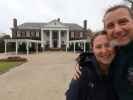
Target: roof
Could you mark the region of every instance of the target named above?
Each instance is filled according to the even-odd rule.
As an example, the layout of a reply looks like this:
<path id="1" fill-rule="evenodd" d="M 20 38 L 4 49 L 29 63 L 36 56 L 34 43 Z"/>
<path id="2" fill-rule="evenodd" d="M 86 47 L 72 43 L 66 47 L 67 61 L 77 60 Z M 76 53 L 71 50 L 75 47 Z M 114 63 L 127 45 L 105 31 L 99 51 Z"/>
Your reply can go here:
<path id="1" fill-rule="evenodd" d="M 48 23 L 36 23 L 32 22 L 34 23 L 24 23 L 18 26 L 19 29 L 40 29 L 45 27 Z M 83 30 L 83 29 L 80 25 L 73 23 L 63 23 L 59 22 L 63 25 L 69 27 L 70 30 Z"/>
<path id="2" fill-rule="evenodd" d="M 24 23 L 18 26 L 19 29 L 40 29 L 44 27 L 45 24 L 46 26 L 46 23 Z"/>
<path id="3" fill-rule="evenodd" d="M 0 39 L 6 37 L 10 37 L 10 35 L 5 33 L 0 33 Z"/>
<path id="4" fill-rule="evenodd" d="M 6 33 L 0 33 L 0 38 L 1 38 L 7 35 Z"/>
<path id="5" fill-rule="evenodd" d="M 64 23 L 64 25 L 68 26 L 70 30 L 83 30 L 83 29 L 80 25 L 72 23 Z"/>

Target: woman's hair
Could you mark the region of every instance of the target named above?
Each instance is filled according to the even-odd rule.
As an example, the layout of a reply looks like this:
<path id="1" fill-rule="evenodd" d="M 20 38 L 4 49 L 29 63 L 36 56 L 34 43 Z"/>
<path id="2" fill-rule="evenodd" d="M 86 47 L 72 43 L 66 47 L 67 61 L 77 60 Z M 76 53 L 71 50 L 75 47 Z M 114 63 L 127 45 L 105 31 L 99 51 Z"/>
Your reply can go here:
<path id="1" fill-rule="evenodd" d="M 96 32 L 94 36 L 92 38 L 90 42 L 90 45 L 91 49 L 92 49 L 94 45 L 93 44 L 94 41 L 97 36 L 102 35 L 106 35 L 106 31 L 103 30 L 101 31 Z"/>

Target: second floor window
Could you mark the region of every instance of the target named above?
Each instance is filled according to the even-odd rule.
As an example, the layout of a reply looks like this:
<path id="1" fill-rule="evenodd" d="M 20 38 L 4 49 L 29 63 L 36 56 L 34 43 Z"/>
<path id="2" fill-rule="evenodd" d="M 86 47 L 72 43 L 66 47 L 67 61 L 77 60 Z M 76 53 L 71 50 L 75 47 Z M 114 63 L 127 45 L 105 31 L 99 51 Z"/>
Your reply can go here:
<path id="1" fill-rule="evenodd" d="M 74 38 L 74 32 L 71 32 L 71 38 Z"/>
<path id="2" fill-rule="evenodd" d="M 21 32 L 19 30 L 17 33 L 17 37 L 21 37 Z"/>
<path id="3" fill-rule="evenodd" d="M 27 31 L 26 33 L 26 37 L 30 37 L 30 31 Z"/>
<path id="4" fill-rule="evenodd" d="M 83 38 L 83 32 L 80 32 L 80 38 Z"/>
<path id="5" fill-rule="evenodd" d="M 38 31 L 37 33 L 36 31 L 36 37 L 39 37 L 40 36 Z"/>

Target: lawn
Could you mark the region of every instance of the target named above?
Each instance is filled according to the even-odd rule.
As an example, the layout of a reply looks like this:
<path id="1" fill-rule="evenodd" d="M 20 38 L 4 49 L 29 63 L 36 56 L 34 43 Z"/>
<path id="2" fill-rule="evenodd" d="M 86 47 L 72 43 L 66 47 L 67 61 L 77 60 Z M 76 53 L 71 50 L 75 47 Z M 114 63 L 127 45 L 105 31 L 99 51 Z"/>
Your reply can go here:
<path id="1" fill-rule="evenodd" d="M 19 62 L 15 61 L 0 61 L 0 74 L 1 74 L 10 70 L 10 69 L 15 67 L 25 62 L 21 61 L 17 61 Z"/>

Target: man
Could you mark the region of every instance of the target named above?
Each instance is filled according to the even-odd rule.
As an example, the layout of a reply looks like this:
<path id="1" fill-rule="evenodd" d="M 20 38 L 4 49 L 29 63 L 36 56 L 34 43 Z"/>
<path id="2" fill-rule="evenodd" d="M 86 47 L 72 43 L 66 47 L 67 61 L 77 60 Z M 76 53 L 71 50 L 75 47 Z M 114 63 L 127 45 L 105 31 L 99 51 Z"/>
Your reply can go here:
<path id="1" fill-rule="evenodd" d="M 131 9 L 124 5 L 119 5 L 112 7 L 108 9 L 105 13 L 103 20 L 104 26 L 104 28 L 107 33 L 107 35 L 111 42 L 113 46 L 117 47 L 118 48 L 116 52 L 117 52 L 117 54 L 114 60 L 113 65 L 110 69 L 109 72 L 110 77 L 111 77 L 113 82 L 114 88 L 118 96 L 119 100 L 133 100 L 133 41 L 132 43 L 133 37 L 133 14 L 131 10 Z M 74 77 L 74 79 L 78 79 L 81 73 L 80 70 L 79 66 L 78 65 L 74 68 L 76 68 L 76 74 Z"/>
<path id="2" fill-rule="evenodd" d="M 117 52 L 116 58 L 114 60 L 114 64 L 111 68 L 110 71 L 110 75 L 112 78 L 113 84 L 114 82 L 114 87 L 117 93 L 120 100 L 133 100 L 133 51 L 133 41 L 132 43 L 133 37 L 133 14 L 131 10 L 127 6 L 119 5 L 114 7 L 113 7 L 107 10 L 104 16 L 103 23 L 104 21 L 104 29 L 105 29 L 110 40 L 110 41 L 114 43 L 114 45 L 118 47 L 119 49 L 115 52 Z"/>

